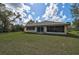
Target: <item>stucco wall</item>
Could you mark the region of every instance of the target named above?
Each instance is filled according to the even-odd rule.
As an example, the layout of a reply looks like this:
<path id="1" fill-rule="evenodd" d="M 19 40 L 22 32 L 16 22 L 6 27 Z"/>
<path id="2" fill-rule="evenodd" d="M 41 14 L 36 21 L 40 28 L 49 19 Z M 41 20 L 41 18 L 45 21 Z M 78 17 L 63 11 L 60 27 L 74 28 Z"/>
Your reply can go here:
<path id="1" fill-rule="evenodd" d="M 64 32 L 67 33 L 68 26 L 66 24 L 64 27 Z"/>

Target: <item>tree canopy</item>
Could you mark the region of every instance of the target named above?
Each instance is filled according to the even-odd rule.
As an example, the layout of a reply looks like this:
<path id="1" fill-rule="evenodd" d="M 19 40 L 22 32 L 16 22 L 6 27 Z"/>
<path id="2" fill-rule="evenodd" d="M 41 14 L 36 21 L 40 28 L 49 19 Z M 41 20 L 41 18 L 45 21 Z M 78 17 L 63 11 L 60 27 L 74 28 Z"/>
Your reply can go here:
<path id="1" fill-rule="evenodd" d="M 18 12 L 17 15 L 15 13 L 10 10 L 8 10 L 10 9 L 6 7 L 5 4 L 0 3 L 0 21 L 2 21 L 2 25 L 3 25 L 4 32 L 8 32 L 9 31 L 11 22 L 16 21 L 14 20 L 21 17 L 19 16 L 21 16 Z M 12 16 L 16 16 L 14 19 L 11 19 Z"/>
<path id="2" fill-rule="evenodd" d="M 72 9 L 71 9 L 73 20 L 74 18 L 73 24 L 77 27 L 79 27 L 79 4 L 75 3 L 73 4 L 72 5 Z"/>

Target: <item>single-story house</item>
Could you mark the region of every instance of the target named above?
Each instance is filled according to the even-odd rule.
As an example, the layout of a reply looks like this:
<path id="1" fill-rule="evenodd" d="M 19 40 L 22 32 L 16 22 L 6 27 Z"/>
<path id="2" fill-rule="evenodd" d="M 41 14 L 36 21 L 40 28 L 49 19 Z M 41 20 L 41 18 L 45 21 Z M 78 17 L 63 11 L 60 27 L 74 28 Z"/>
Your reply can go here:
<path id="1" fill-rule="evenodd" d="M 25 32 L 31 32 L 36 33 L 40 33 L 53 34 L 67 34 L 68 24 L 61 22 L 57 22 L 47 21 L 43 21 L 45 22 L 41 22 L 31 23 L 27 23 L 24 29 Z"/>

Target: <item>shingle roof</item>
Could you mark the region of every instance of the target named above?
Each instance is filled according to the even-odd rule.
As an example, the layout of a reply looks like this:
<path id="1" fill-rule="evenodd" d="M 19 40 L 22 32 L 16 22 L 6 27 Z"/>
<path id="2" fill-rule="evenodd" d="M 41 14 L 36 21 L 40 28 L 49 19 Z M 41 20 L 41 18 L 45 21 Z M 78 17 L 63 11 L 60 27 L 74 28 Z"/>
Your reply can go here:
<path id="1" fill-rule="evenodd" d="M 26 24 L 26 26 L 42 26 L 53 25 L 65 25 L 65 23 L 61 22 L 55 22 L 49 21 L 45 21 L 43 22 L 31 23 Z"/>

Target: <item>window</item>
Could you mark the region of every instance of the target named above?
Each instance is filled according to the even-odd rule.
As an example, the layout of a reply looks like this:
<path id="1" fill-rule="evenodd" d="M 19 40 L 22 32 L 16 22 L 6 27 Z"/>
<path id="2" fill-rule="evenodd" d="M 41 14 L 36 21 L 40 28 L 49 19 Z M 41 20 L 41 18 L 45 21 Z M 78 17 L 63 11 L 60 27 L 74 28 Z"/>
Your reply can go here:
<path id="1" fill-rule="evenodd" d="M 64 26 L 55 26 L 55 32 L 64 32 Z"/>
<path id="2" fill-rule="evenodd" d="M 27 30 L 35 30 L 35 27 L 34 26 L 31 26 L 27 27 Z"/>
<path id="3" fill-rule="evenodd" d="M 41 27 L 37 27 L 37 32 L 43 32 L 44 30 L 44 28 L 40 26 Z"/>
<path id="4" fill-rule="evenodd" d="M 47 32 L 54 32 L 55 30 L 54 31 L 54 26 L 47 26 Z"/>
<path id="5" fill-rule="evenodd" d="M 47 26 L 47 32 L 64 32 L 64 26 Z"/>

